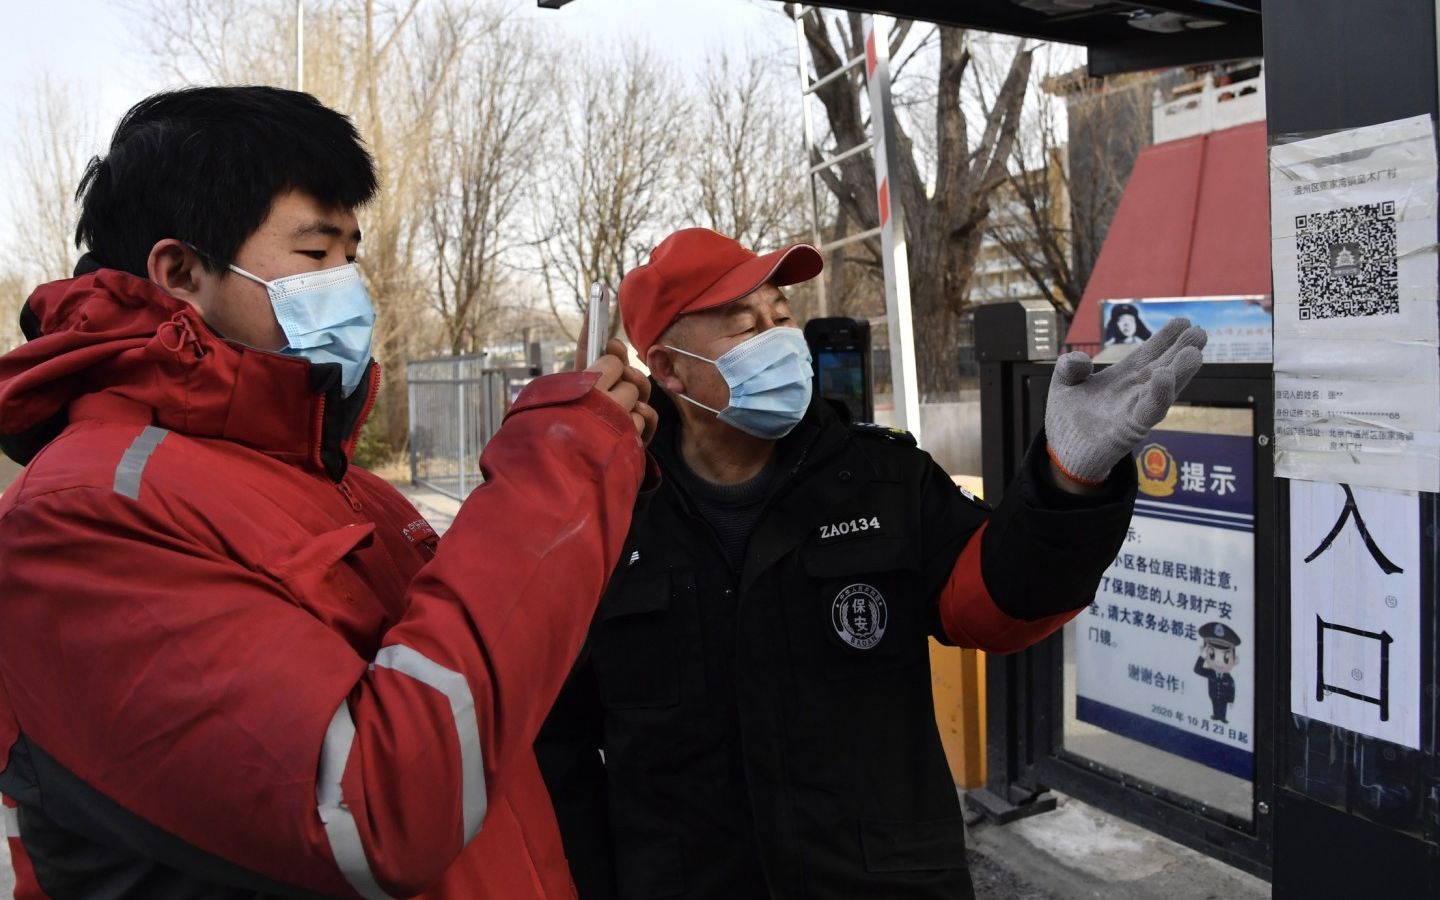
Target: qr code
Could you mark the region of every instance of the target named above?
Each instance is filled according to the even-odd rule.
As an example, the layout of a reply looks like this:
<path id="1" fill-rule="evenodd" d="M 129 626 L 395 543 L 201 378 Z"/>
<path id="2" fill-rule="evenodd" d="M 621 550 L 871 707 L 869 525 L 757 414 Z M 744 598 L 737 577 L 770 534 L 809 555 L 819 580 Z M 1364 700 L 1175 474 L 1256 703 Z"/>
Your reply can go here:
<path id="1" fill-rule="evenodd" d="M 1395 206 L 1394 201 L 1385 201 L 1296 217 L 1296 239 L 1299 275 L 1299 313 L 1302 320 L 1399 314 Z"/>

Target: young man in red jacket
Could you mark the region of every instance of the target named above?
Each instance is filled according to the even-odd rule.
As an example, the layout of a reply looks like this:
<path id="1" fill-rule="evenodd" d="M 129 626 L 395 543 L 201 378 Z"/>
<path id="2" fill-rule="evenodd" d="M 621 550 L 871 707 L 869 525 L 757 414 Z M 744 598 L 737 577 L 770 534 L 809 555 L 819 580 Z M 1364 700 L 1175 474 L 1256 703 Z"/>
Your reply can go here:
<path id="1" fill-rule="evenodd" d="M 611 356 L 587 371 L 540 378 L 521 395 L 481 459 L 486 482 L 466 502 L 443 542 L 397 491 L 348 462 L 380 383 L 369 349 L 374 314 L 354 260 L 361 237 L 355 212 L 376 192 L 375 168 L 349 120 L 304 94 L 261 87 L 191 89 L 154 96 L 132 108 L 84 177 L 78 239 L 89 247 L 75 278 L 38 287 L 20 317 L 29 343 L 0 359 L 0 445 L 28 468 L 0 501 L 0 780 L 21 897 L 568 897 L 574 893 L 531 743 L 574 658 L 627 530 L 647 466 L 642 444 L 655 425 L 644 378 Z"/>

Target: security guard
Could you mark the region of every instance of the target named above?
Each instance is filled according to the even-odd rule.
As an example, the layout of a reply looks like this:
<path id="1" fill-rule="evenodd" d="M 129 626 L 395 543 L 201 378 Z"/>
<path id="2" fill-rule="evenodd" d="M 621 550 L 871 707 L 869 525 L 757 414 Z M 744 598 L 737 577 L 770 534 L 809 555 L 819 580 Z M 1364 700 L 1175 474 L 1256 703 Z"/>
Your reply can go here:
<path id="1" fill-rule="evenodd" d="M 1093 377 L 1083 353 L 1058 366 L 1046 425 L 1017 480 L 994 511 L 967 495 L 904 432 L 847 423 L 811 393 L 811 358 L 780 288 L 818 275 L 822 257 L 805 244 L 758 256 L 716 232 L 691 228 L 671 236 L 623 280 L 618 297 L 626 332 L 663 390 L 651 393 L 662 423 L 651 448 L 666 479 L 637 523 L 591 628 L 589 647 L 536 743 L 581 898 L 952 898 L 972 896 L 958 802 L 934 719 L 927 638 L 998 652 L 1015 652 L 1051 633 L 1086 605 L 1127 533 L 1137 477 L 1128 451 L 1154 425 L 1198 365 L 1204 334 L 1182 322 L 1148 341 L 1125 362 Z"/>

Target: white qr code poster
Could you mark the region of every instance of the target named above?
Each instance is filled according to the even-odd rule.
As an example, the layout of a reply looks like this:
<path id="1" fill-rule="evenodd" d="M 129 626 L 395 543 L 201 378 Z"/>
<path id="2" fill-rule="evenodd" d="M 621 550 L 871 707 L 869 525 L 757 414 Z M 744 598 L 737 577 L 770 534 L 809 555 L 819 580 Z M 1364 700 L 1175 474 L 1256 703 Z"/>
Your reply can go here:
<path id="1" fill-rule="evenodd" d="M 1437 317 L 1436 150 L 1431 118 L 1423 116 L 1275 145 L 1270 151 L 1272 254 L 1274 285 L 1275 455 L 1276 476 L 1401 490 L 1440 491 L 1440 321 Z"/>

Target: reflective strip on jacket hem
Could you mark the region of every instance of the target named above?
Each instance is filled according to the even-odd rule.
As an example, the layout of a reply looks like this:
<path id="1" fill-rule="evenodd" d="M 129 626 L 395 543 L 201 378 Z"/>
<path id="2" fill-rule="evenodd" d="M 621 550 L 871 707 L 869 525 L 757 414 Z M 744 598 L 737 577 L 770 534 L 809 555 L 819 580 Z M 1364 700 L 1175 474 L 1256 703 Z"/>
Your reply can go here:
<path id="1" fill-rule="evenodd" d="M 337 865 L 348 883 L 362 896 L 371 900 L 391 900 L 375 880 L 369 865 L 354 817 L 343 801 L 342 780 L 354 741 L 356 730 L 346 701 L 342 701 L 325 733 L 317 781 L 318 811 Z"/>
<path id="2" fill-rule="evenodd" d="M 146 426 L 121 457 L 115 473 L 113 488 L 115 492 L 134 500 L 139 500 L 140 488 L 144 470 L 151 455 L 170 432 L 155 426 Z"/>
<path id="3" fill-rule="evenodd" d="M 390 645 L 381 649 L 375 659 L 375 666 L 391 669 L 423 683 L 445 695 L 452 711 L 461 755 L 462 785 L 463 843 L 468 844 L 479 831 L 487 809 L 487 799 L 477 714 L 468 681 L 461 673 L 443 667 L 412 648 L 401 645 Z"/>

